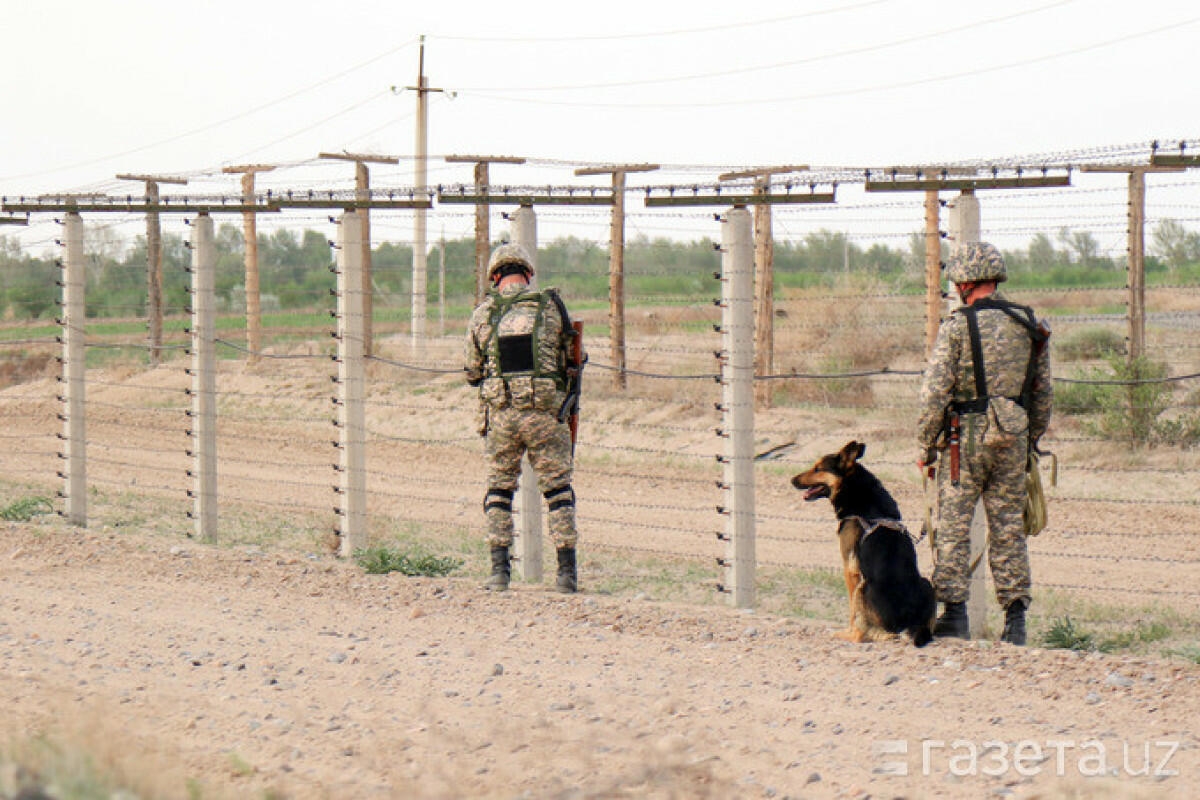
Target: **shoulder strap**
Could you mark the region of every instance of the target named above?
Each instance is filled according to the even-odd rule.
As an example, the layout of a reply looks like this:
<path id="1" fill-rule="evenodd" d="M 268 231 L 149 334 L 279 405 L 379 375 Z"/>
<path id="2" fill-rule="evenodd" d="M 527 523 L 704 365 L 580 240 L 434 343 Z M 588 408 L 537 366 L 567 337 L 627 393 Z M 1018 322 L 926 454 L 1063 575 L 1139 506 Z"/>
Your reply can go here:
<path id="1" fill-rule="evenodd" d="M 560 315 L 562 326 L 561 324 L 560 340 L 565 347 L 576 334 L 568 311 L 557 290 L 553 288 L 547 288 L 544 292 L 554 303 Z"/>
<path id="2" fill-rule="evenodd" d="M 1033 309 L 1029 306 L 1013 303 L 991 297 L 987 297 L 964 309 L 973 312 L 968 315 L 968 321 L 971 331 L 973 358 L 981 359 L 981 346 L 974 311 L 979 308 L 987 308 L 1000 310 L 1025 328 L 1031 339 L 1030 354 L 1020 396 L 1020 405 L 1024 408 L 1028 409 L 1035 377 L 1037 357 L 1048 338 L 1048 334 L 1037 322 Z M 978 390 L 982 378 L 980 370 L 981 360 L 976 360 L 976 382 Z"/>
<path id="3" fill-rule="evenodd" d="M 981 339 L 977 317 L 977 308 L 972 305 L 961 308 L 967 321 L 972 354 L 974 375 L 976 390 L 976 399 L 983 400 L 988 397 L 987 386 Z"/>

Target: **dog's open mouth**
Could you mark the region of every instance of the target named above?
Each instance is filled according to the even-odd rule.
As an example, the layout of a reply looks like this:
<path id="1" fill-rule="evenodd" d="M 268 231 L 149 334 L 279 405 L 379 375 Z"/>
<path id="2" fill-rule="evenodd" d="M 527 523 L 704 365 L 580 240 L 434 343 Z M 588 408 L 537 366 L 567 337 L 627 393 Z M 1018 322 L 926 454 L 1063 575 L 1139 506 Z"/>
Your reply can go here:
<path id="1" fill-rule="evenodd" d="M 824 484 L 818 484 L 809 487 L 805 487 L 803 498 L 807 503 L 830 495 L 830 490 L 828 486 Z"/>

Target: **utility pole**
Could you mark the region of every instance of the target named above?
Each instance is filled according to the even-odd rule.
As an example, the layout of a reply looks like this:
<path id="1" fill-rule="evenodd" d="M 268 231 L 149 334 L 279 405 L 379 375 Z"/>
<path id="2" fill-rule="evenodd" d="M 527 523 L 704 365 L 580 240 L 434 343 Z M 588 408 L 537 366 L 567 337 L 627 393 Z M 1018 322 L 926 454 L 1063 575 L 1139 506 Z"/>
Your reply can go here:
<path id="1" fill-rule="evenodd" d="M 653 171 L 659 169 L 659 165 L 652 164 L 619 165 L 591 168 L 581 168 L 574 171 L 576 176 L 588 176 L 608 174 L 612 176 L 612 204 L 610 238 L 610 341 L 614 389 L 623 390 L 627 387 L 626 365 L 624 256 L 625 234 L 625 195 L 627 174 Z"/>
<path id="2" fill-rule="evenodd" d="M 755 373 L 760 376 L 774 374 L 774 295 L 772 210 L 770 203 L 758 203 L 754 207 L 755 273 Z M 771 179 L 773 175 L 807 171 L 808 165 L 789 165 L 726 173 L 718 176 L 721 182 L 750 178 L 754 178 L 754 193 L 765 197 L 769 192 Z M 760 408 L 769 408 L 771 404 L 771 385 L 766 381 L 759 381 L 755 387 L 755 401 Z"/>
<path id="3" fill-rule="evenodd" d="M 475 205 L 475 255 L 476 273 L 474 301 L 477 306 L 482 300 L 488 288 L 487 271 L 490 248 L 490 234 L 489 203 L 482 201 Z M 518 157 L 492 156 L 451 155 L 444 158 L 447 163 L 474 163 L 474 185 L 476 195 L 482 198 L 488 194 L 490 163 L 524 164 L 526 159 Z"/>
<path id="4" fill-rule="evenodd" d="M 426 212 L 422 207 L 414 210 L 414 224 L 411 331 L 413 348 L 419 347 L 425 337 L 427 274 L 426 230 Z M 425 36 L 421 35 L 420 40 L 418 76 L 416 86 L 405 87 L 417 92 L 416 153 L 414 192 L 415 196 L 427 194 L 427 145 L 428 127 L 427 112 L 428 102 L 427 95 L 432 92 L 443 92 L 445 89 L 428 87 L 424 70 Z"/>
<path id="5" fill-rule="evenodd" d="M 362 278 L 363 339 L 364 357 L 370 357 L 373 352 L 373 286 L 369 208 L 364 207 L 361 212 L 360 226 L 362 258 L 361 262 Z M 395 165 L 399 163 L 398 157 L 344 153 L 320 153 L 318 158 L 353 161 L 355 166 L 356 199 L 363 201 L 370 201 L 369 163 L 374 163 Z"/>
<path id="6" fill-rule="evenodd" d="M 162 343 L 163 309 L 162 286 L 162 251 L 159 213 L 155 211 L 146 211 L 147 259 L 147 298 L 148 335 L 150 348 L 150 362 L 152 367 L 159 366 Z M 119 180 L 143 181 L 145 185 L 145 197 L 148 205 L 153 206 L 160 201 L 159 184 L 187 185 L 188 178 L 123 173 L 115 176 Z"/>
<path id="7" fill-rule="evenodd" d="M 1009 168 L 1013 176 L 1001 176 L 998 169 L 993 169 L 990 177 L 976 177 L 979 170 L 973 167 L 919 166 L 915 167 L 893 167 L 876 172 L 866 171 L 864 188 L 868 192 L 886 192 L 919 191 L 925 193 L 926 329 L 926 353 L 931 352 L 936 339 L 942 311 L 941 267 L 940 192 L 946 190 L 957 190 L 965 196 L 972 196 L 976 190 L 986 189 L 1046 188 L 1070 186 L 1070 170 L 1062 175 L 1049 175 L 1049 168 L 1037 168 L 1039 174 L 1029 175 L 1024 167 Z"/>
<path id="8" fill-rule="evenodd" d="M 1128 177 L 1128 224 L 1127 228 L 1128 248 L 1127 262 L 1128 282 L 1128 363 L 1132 365 L 1145 354 L 1145 255 L 1144 238 L 1145 216 L 1145 176 L 1149 173 L 1175 173 L 1184 171 L 1186 167 L 1182 165 L 1081 165 L 1080 171 L 1092 173 L 1126 173 Z"/>
<path id="9" fill-rule="evenodd" d="M 262 348 L 261 306 L 256 221 L 256 212 L 252 210 L 243 211 L 246 316 L 248 360 L 251 364 L 259 362 Z M 275 170 L 273 165 L 240 165 L 223 167 L 222 172 L 228 174 L 241 174 L 242 199 L 245 206 L 253 206 L 255 202 L 255 177 L 257 173 Z"/>

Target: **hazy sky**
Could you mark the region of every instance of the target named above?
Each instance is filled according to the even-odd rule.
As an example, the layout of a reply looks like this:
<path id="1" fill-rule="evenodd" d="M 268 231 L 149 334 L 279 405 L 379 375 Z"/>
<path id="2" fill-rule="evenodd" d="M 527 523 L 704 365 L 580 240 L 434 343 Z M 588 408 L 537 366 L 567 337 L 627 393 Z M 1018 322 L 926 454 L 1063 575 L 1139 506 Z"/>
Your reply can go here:
<path id="1" fill-rule="evenodd" d="M 0 124 L 0 195 L 61 191 L 137 192 L 137 185 L 113 180 L 118 171 L 189 175 L 198 190 L 237 192 L 236 177 L 218 175 L 223 164 L 254 162 L 297 165 L 262 177 L 262 185 L 299 188 L 349 182 L 352 172 L 346 164 L 308 165 L 320 151 L 375 152 L 410 157 L 414 149 L 415 95 L 419 35 L 426 35 L 425 69 L 431 85 L 448 91 L 431 95 L 429 153 L 524 155 L 532 166 L 492 168 L 494 183 L 576 184 L 572 170 L 581 163 L 657 162 L 673 169 L 637 180 L 649 183 L 711 178 L 720 167 L 789 164 L 880 166 L 1050 153 L 1079 153 L 1112 145 L 1200 138 L 1194 77 L 1200 70 L 1200 6 L 1184 0 L 1014 0 L 1007 3 L 929 0 L 766 0 L 758 2 L 427 2 L 250 0 L 185 3 L 156 0 L 0 0 L 3 120 Z M 412 158 L 372 170 L 375 186 L 412 184 Z M 471 167 L 432 162 L 433 183 L 470 182 Z"/>

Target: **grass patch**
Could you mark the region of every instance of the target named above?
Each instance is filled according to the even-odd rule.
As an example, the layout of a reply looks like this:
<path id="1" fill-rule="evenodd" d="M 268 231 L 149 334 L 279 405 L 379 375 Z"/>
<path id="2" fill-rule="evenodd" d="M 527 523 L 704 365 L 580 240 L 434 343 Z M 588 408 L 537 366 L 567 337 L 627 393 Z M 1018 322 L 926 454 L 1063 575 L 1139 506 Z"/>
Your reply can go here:
<path id="1" fill-rule="evenodd" d="M 1156 604 L 1136 607 L 1095 602 L 1051 591 L 1038 594 L 1034 609 L 1045 608 L 1043 619 L 1049 620 L 1048 627 L 1032 631 L 1030 638 L 1046 647 L 1090 652 L 1140 654 L 1164 657 L 1179 656 L 1187 658 L 1190 651 L 1200 654 L 1200 644 L 1195 633 L 1200 627 L 1200 616 L 1194 613 Z M 1039 616 L 1033 616 L 1033 623 L 1037 623 Z"/>
<path id="2" fill-rule="evenodd" d="M 1084 651 L 1096 650 L 1096 641 L 1093 633 L 1082 630 L 1069 615 L 1054 621 L 1042 639 L 1043 644 L 1048 648 Z"/>
<path id="3" fill-rule="evenodd" d="M 765 611 L 782 615 L 829 621 L 837 621 L 845 619 L 847 598 L 844 578 L 838 570 L 821 568 L 775 568 L 759 572 L 757 589 L 760 607 Z"/>
<path id="4" fill-rule="evenodd" d="M 683 558 L 675 559 L 627 556 L 606 548 L 597 555 L 586 556 L 580 567 L 581 584 L 585 591 L 601 594 L 620 595 L 643 593 L 655 600 L 701 604 L 711 604 L 720 596 L 716 590 L 719 574 L 718 568 L 703 561 Z M 586 548 L 586 542 L 580 542 L 580 548 Z"/>
<path id="5" fill-rule="evenodd" d="M 1191 645 L 1184 647 L 1165 651 L 1166 655 L 1182 658 L 1200 666 L 1200 645 Z"/>
<path id="6" fill-rule="evenodd" d="M 1072 330 L 1065 334 L 1061 340 L 1056 343 L 1056 354 L 1061 360 L 1072 361 L 1104 359 L 1124 353 L 1125 343 L 1123 335 L 1109 328 L 1093 327 L 1086 327 Z"/>
<path id="7" fill-rule="evenodd" d="M 381 545 L 377 545 L 360 550 L 355 553 L 355 562 L 369 574 L 387 574 L 393 572 L 399 572 L 407 576 L 442 577 L 454 572 L 463 565 L 464 560 L 453 557 L 439 556 L 418 550 L 408 552 Z"/>
<path id="8" fill-rule="evenodd" d="M 12 522 L 29 522 L 35 516 L 53 513 L 55 508 L 48 498 L 40 496 L 33 496 L 20 499 L 0 509 L 0 519 Z"/>

